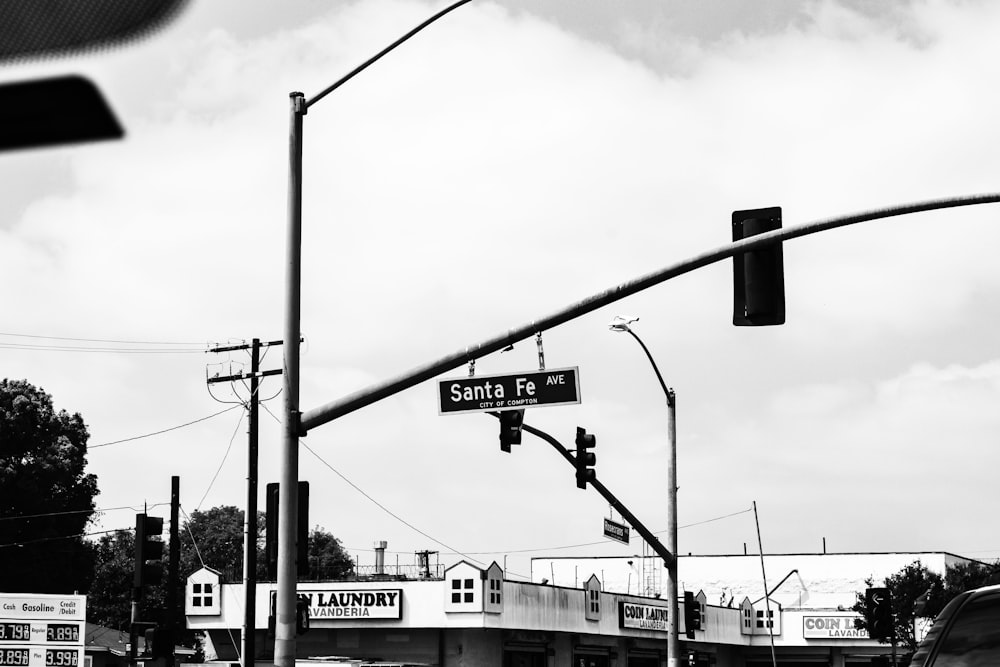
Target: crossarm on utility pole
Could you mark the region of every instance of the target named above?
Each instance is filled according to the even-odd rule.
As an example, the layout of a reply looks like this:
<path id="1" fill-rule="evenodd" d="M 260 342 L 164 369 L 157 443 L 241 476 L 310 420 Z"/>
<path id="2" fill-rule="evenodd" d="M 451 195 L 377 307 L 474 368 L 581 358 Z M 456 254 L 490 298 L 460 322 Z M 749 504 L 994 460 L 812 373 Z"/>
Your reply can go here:
<path id="1" fill-rule="evenodd" d="M 676 561 L 676 556 L 668 551 L 653 533 L 646 528 L 639 519 L 634 516 L 625 505 L 620 502 L 614 494 L 595 477 L 589 482 L 609 503 L 640 535 L 663 560 L 666 568 L 671 569 Z M 556 449 L 569 463 L 575 467 L 575 459 L 568 449 L 552 436 L 527 424 L 522 424 L 522 429 L 546 441 Z M 500 413 L 489 413 L 497 417 Z"/>

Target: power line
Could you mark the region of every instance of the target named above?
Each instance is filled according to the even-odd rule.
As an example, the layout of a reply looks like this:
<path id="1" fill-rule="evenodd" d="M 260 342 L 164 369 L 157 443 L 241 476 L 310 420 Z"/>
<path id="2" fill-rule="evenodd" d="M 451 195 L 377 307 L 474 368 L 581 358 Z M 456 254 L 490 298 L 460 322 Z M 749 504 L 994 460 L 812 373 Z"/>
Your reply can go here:
<path id="1" fill-rule="evenodd" d="M 22 547 L 26 545 L 47 542 L 62 540 L 75 539 L 118 532 L 127 529 L 113 529 L 87 533 L 83 533 L 71 535 L 50 537 L 27 540 L 4 544 L 0 544 L 0 548 L 15 547 Z"/>
<path id="2" fill-rule="evenodd" d="M 219 475 L 230 452 L 243 420 L 244 414 L 242 411 L 240 417 L 232 435 L 225 453 L 207 489 L 196 507 L 196 511 L 199 509 L 212 488 Z"/>
<path id="3" fill-rule="evenodd" d="M 94 445 L 88 445 L 88 450 L 132 441 L 158 435 L 199 423 L 215 417 L 235 409 L 242 407 L 241 403 L 201 418 L 169 428 L 141 435 L 123 439 Z"/>
<path id="4" fill-rule="evenodd" d="M 392 517 L 426 538 L 450 550 L 450 554 L 462 556 L 481 564 L 482 562 L 470 557 L 474 555 L 531 553 L 538 552 L 553 551 L 606 544 L 606 541 L 600 541 L 544 548 L 536 548 L 516 550 L 499 550 L 475 552 L 462 552 L 455 549 L 427 534 L 400 517 L 373 498 L 328 463 L 304 442 L 300 440 L 298 444 L 316 457 L 319 461 L 367 499 Z M 710 523 L 753 511 L 753 507 L 745 510 L 677 527 L 681 529 Z M 279 420 L 265 405 L 265 409 L 277 422 Z M 659 535 L 666 532 L 666 530 L 653 531 Z"/>
<path id="5" fill-rule="evenodd" d="M 196 345 L 204 345 L 198 342 L 145 341 L 111 339 L 83 338 L 53 336 L 0 332 L 0 336 L 37 339 L 82 342 L 113 343 L 119 344 L 142 345 L 183 345 L 187 346 Z"/>
<path id="6" fill-rule="evenodd" d="M 412 530 L 437 544 L 442 546 L 456 554 L 466 556 L 463 553 L 426 533 L 393 512 L 376 500 L 333 467 L 304 442 L 299 439 L 299 445 L 308 451 L 319 461 L 330 470 L 367 499 L 378 507 L 384 512 Z M 280 420 L 268 409 L 266 405 L 262 405 L 267 413 L 273 418 L 280 423 Z M 472 561 L 484 565 L 486 565 L 480 561 L 467 556 Z"/>
<path id="7" fill-rule="evenodd" d="M 0 343 L 0 349 L 34 350 L 39 351 L 62 352 L 112 353 L 127 354 L 178 354 L 205 353 L 205 348 L 176 349 L 156 348 L 123 348 L 101 347 L 44 345 L 13 343 Z"/>
<path id="8" fill-rule="evenodd" d="M 467 552 L 468 554 L 477 555 L 504 554 L 532 553 L 553 551 L 608 544 L 608 540 L 601 540 L 592 542 L 558 546 L 539 548 L 532 548 L 513 550 L 506 549 L 475 552 Z M 681 529 L 713 522 L 751 512 L 752 508 L 748 509 L 678 527 Z M 656 534 L 666 533 L 667 529 L 658 531 L 652 531 Z M 455 552 L 455 555 L 467 555 Z M 362 549 L 353 549 L 357 551 Z"/>
<path id="9" fill-rule="evenodd" d="M 19 519 L 25 519 L 38 518 L 85 513 L 100 513 L 127 509 L 138 512 L 138 508 L 130 506 L 120 506 L 122 507 L 104 508 L 98 508 L 82 510 L 72 510 L 26 515 L 6 516 L 0 517 L 0 521 L 5 521 Z M 155 507 L 170 503 L 156 503 L 148 507 Z"/>

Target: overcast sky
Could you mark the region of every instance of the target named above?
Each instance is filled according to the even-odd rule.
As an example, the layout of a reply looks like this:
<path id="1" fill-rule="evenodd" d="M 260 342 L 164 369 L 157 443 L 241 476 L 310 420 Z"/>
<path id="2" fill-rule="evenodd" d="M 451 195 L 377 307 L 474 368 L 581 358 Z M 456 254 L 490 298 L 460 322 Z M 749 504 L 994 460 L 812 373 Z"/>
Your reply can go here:
<path id="1" fill-rule="evenodd" d="M 999 190 L 1000 4 L 986 0 L 898 2 L 873 12 L 861 1 L 473 0 L 310 109 L 305 119 L 302 408 L 313 408 L 562 309 L 573 302 L 729 242 L 732 210 L 781 205 L 785 227 L 896 204 Z M 97 82 L 127 130 L 123 141 L 0 154 L 0 263 L 4 268 L 0 362 L 3 377 L 28 380 L 51 393 L 57 407 L 82 414 L 91 431 L 89 469 L 98 476 L 103 514 L 94 531 L 129 527 L 145 502 L 167 517 L 171 475 L 180 475 L 183 511 L 245 503 L 247 418 L 237 405 L 229 386 L 206 387 L 206 373 L 237 371 L 248 356 L 205 353 L 214 343 L 282 337 L 289 92 L 316 93 L 448 3 L 411 0 L 297 1 L 200 0 L 165 29 L 131 47 L 5 66 L 2 82 L 78 71 Z M 635 326 L 678 396 L 679 552 L 701 554 L 756 552 L 755 501 L 767 552 L 868 551 L 944 550 L 975 558 L 1000 558 L 997 511 L 1000 290 L 1000 206 L 986 205 L 866 223 L 785 243 L 787 325 L 753 329 L 732 326 L 732 262 L 719 262 L 542 334 L 547 368 L 579 367 L 582 404 L 528 410 L 525 421 L 571 446 L 577 425 L 597 435 L 598 476 L 652 531 L 665 531 L 668 448 L 663 394 L 639 345 L 606 327 L 616 313 L 640 318 Z M 410 564 L 415 550 L 437 550 L 442 561 L 507 562 L 510 577 L 528 576 L 530 556 L 638 554 L 643 546 L 602 540 L 602 520 L 610 510 L 596 491 L 576 489 L 572 468 L 543 441 L 527 436 L 511 455 L 499 452 L 497 420 L 484 415 L 439 416 L 434 380 L 311 431 L 303 441 L 300 477 L 311 482 L 311 523 L 333 532 L 362 564 L 373 563 L 372 542 L 387 539 L 392 563 Z M 278 478 L 280 379 L 268 378 L 261 392 L 261 486 Z M 531 339 L 476 364 L 480 376 L 538 369 L 537 345 Z M 271 348 L 262 365 L 279 369 L 281 349 Z"/>

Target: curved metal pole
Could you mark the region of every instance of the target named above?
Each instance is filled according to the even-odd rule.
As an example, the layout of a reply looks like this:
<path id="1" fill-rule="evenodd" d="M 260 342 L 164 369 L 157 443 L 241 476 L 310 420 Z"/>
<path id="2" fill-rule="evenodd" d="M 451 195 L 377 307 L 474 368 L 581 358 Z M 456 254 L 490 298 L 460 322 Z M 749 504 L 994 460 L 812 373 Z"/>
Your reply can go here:
<path id="1" fill-rule="evenodd" d="M 440 18 L 472 0 L 459 0 L 427 19 L 369 59 L 313 97 L 306 102 L 306 106 L 310 107 L 379 60 L 397 47 Z"/>
<path id="2" fill-rule="evenodd" d="M 674 392 L 666 386 L 666 384 L 653 357 L 647 347 L 641 339 L 631 328 L 624 326 L 623 330 L 627 331 L 639 344 L 645 353 L 652 366 L 654 372 L 665 395 L 668 406 L 672 406 L 674 401 Z"/>
<path id="3" fill-rule="evenodd" d="M 863 222 L 926 211 L 972 205 L 1000 202 L 1000 194 L 992 193 L 965 197 L 948 198 L 898 206 L 803 224 L 750 237 L 709 251 L 612 288 L 571 305 L 563 310 L 510 330 L 506 333 L 462 349 L 440 359 L 413 369 L 400 375 L 305 412 L 302 416 L 302 427 L 309 430 L 386 398 L 434 377 L 533 336 L 539 331 L 547 330 L 668 280 L 741 253 L 778 242 Z"/>
<path id="4" fill-rule="evenodd" d="M 626 331 L 639 343 L 651 365 L 665 395 L 667 406 L 668 461 L 667 480 L 667 549 L 674 554 L 678 554 L 677 487 L 676 399 L 675 392 L 667 386 L 651 353 L 640 337 L 625 323 L 614 329 Z M 667 667 L 676 667 L 680 664 L 679 619 L 679 595 L 677 559 L 667 565 L 667 581 L 664 593 L 669 608 L 667 627 Z"/>

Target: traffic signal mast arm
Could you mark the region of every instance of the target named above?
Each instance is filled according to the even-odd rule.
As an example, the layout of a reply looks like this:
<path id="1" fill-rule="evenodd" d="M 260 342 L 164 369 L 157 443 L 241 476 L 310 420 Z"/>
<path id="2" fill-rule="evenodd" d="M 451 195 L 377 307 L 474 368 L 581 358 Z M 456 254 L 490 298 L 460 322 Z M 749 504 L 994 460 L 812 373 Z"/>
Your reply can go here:
<path id="1" fill-rule="evenodd" d="M 1000 192 L 978 195 L 940 199 L 896 206 L 812 222 L 755 235 L 709 251 L 612 288 L 571 305 L 562 310 L 475 345 L 469 346 L 447 356 L 314 409 L 305 411 L 300 416 L 300 430 L 303 435 L 309 430 L 394 395 L 404 390 L 535 335 L 540 331 L 548 330 L 663 282 L 736 255 L 787 240 L 858 223 L 932 210 L 1000 202 Z"/>
<path id="2" fill-rule="evenodd" d="M 611 491 L 600 482 L 596 476 L 588 481 L 608 502 L 640 535 L 663 560 L 665 565 L 668 569 L 674 566 L 676 557 L 667 550 L 653 533 L 646 528 L 614 495 Z M 575 469 L 576 465 L 576 460 L 573 454 L 552 436 L 523 422 L 521 429 L 544 440 L 554 447 Z"/>

